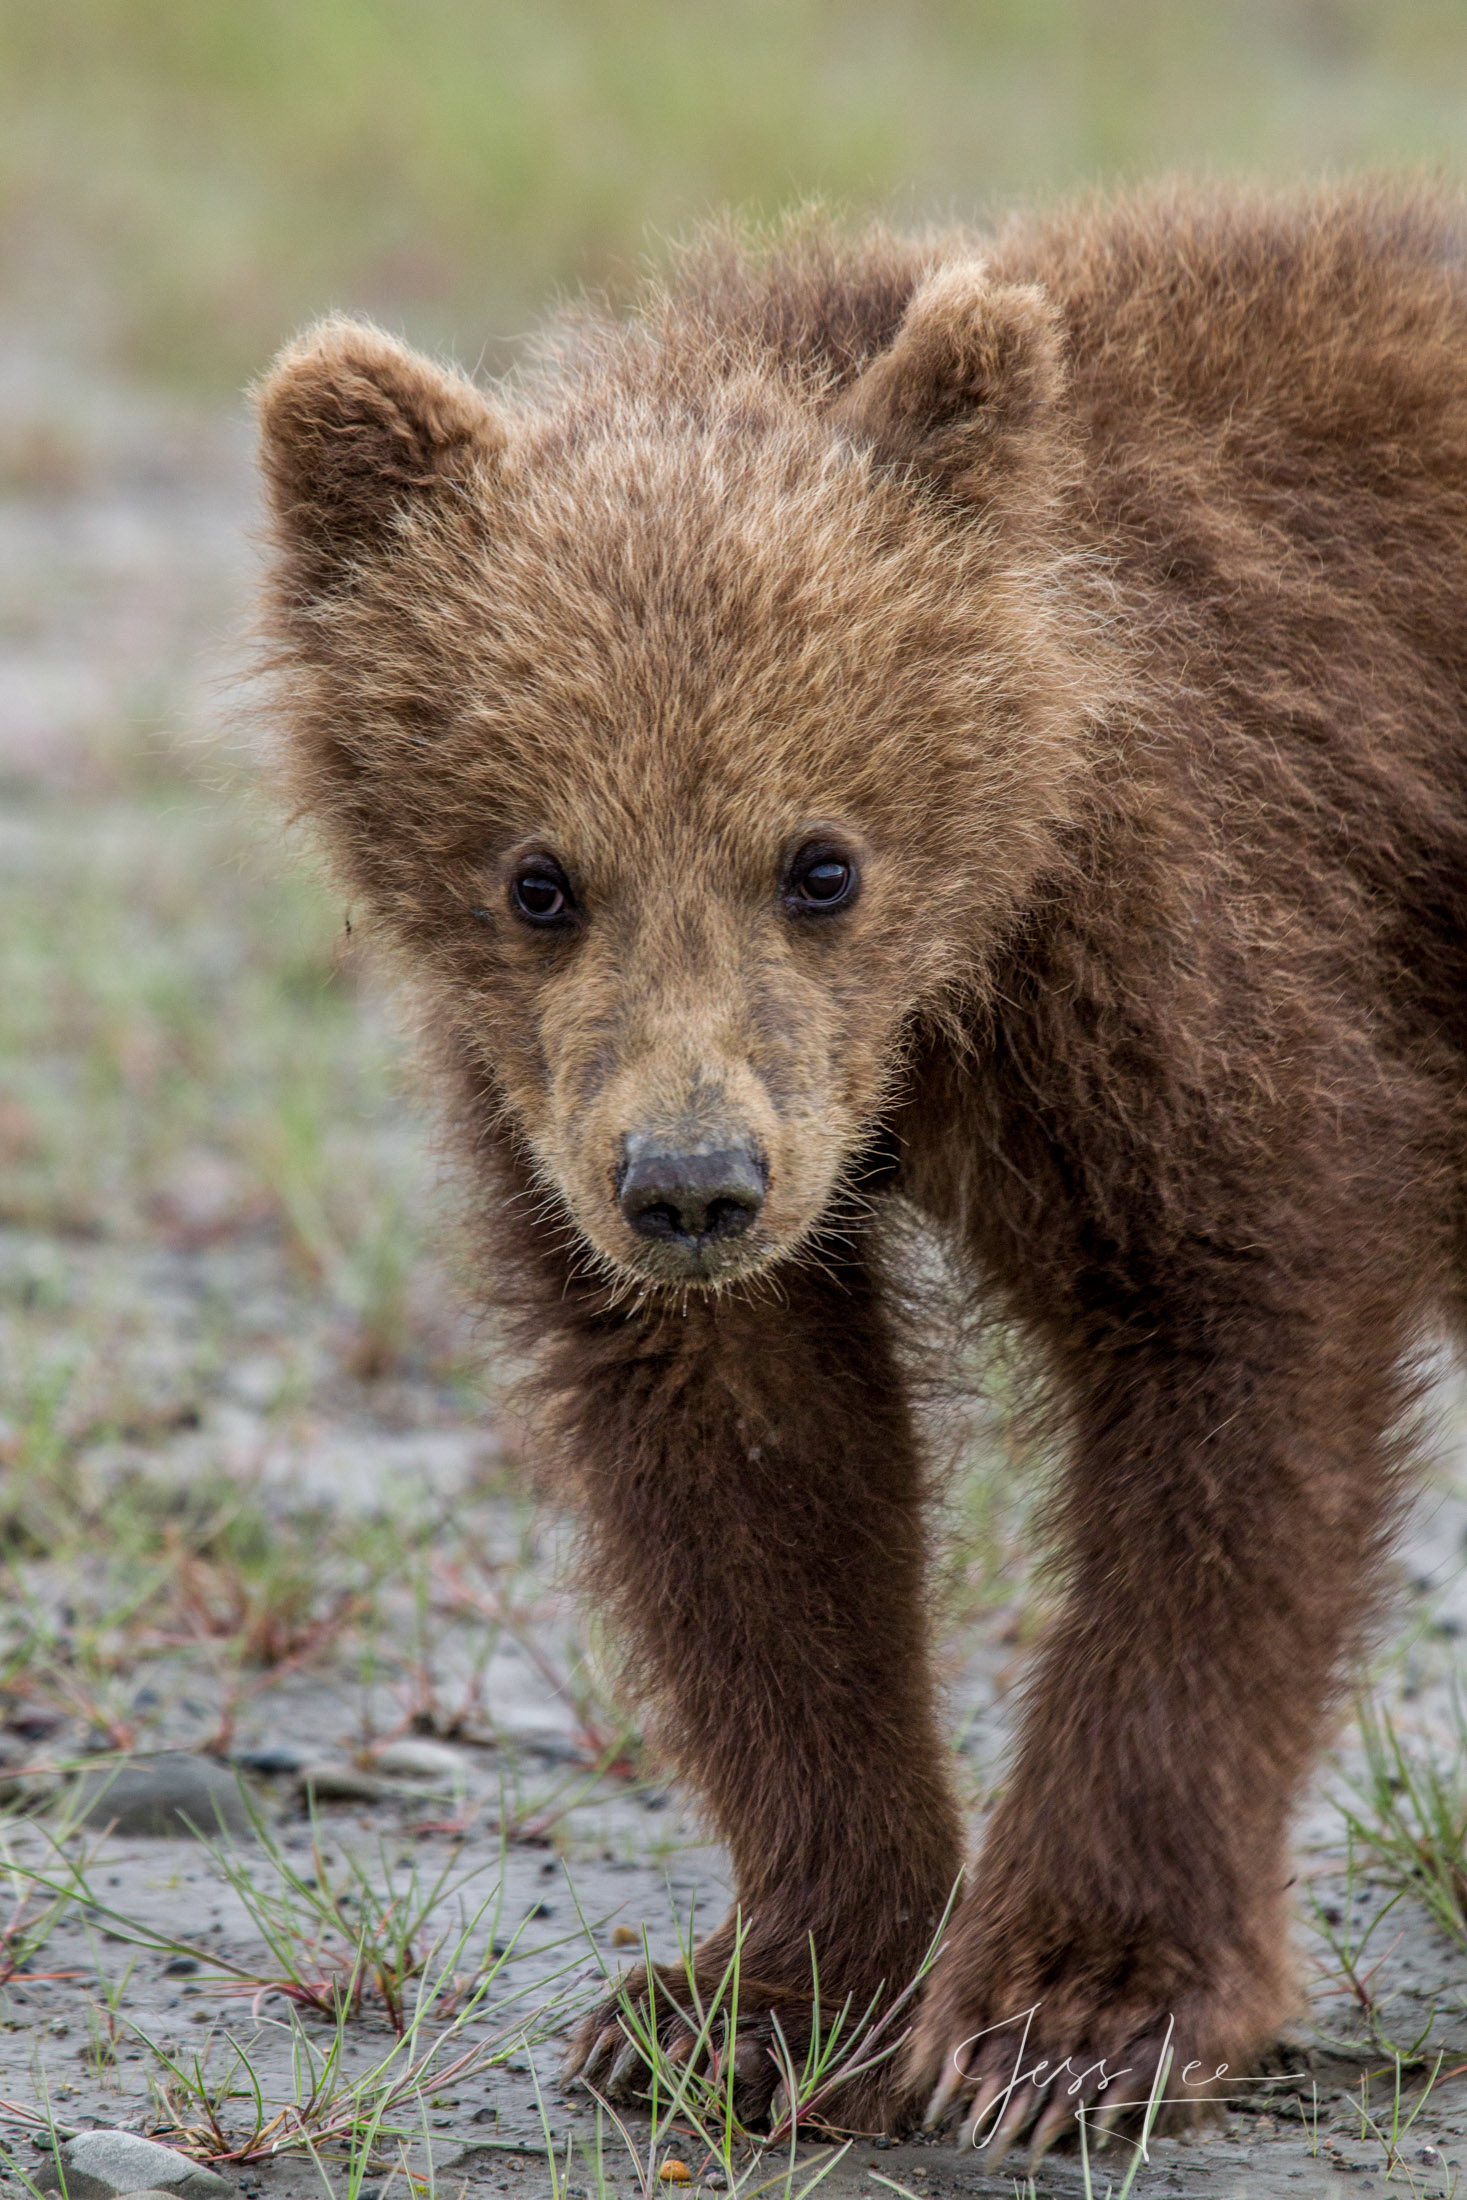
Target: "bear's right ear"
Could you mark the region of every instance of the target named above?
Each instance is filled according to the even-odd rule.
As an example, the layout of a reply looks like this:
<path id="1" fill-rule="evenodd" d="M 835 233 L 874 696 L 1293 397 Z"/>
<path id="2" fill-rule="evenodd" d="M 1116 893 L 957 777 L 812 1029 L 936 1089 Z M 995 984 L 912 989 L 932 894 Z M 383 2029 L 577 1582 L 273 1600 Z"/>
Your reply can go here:
<path id="1" fill-rule="evenodd" d="M 938 268 L 915 290 L 891 346 L 869 363 L 831 409 L 830 423 L 853 441 L 867 445 L 880 463 L 910 468 L 963 497 L 989 498 L 1022 471 L 1049 439 L 1054 405 L 1065 379 L 1059 316 L 1039 288 L 995 283 L 979 260 L 964 260 Z"/>
<path id="2" fill-rule="evenodd" d="M 309 601 L 343 582 L 388 546 L 400 515 L 423 501 L 454 493 L 502 448 L 507 434 L 498 414 L 466 377 L 446 371 L 368 324 L 340 319 L 325 322 L 284 350 L 256 393 L 265 484 L 292 591 Z"/>

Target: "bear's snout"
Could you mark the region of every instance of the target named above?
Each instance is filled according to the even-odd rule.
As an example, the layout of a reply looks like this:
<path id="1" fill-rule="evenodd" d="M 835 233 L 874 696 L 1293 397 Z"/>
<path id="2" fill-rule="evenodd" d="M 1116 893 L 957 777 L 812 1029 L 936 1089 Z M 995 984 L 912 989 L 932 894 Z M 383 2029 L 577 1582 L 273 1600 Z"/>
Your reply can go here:
<path id="1" fill-rule="evenodd" d="M 643 1133 L 627 1135 L 617 1189 L 619 1205 L 628 1225 L 641 1236 L 667 1243 L 692 1253 L 701 1253 L 710 1242 L 740 1236 L 750 1228 L 764 1203 L 768 1169 L 752 1141 L 746 1139 L 710 1150 L 707 1146 L 671 1143 Z"/>

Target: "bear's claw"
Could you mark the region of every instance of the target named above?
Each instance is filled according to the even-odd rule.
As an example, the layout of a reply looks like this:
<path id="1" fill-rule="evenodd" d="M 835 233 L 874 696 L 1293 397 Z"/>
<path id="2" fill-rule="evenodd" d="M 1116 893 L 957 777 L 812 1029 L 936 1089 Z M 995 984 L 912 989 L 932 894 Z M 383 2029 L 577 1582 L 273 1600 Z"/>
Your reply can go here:
<path id="1" fill-rule="evenodd" d="M 691 1981 L 684 1966 L 634 1970 L 583 2024 L 567 2058 L 566 2077 L 615 2102 L 630 2102 L 647 2093 L 650 2079 L 649 2035 L 655 2023 L 660 2056 L 681 2070 L 695 2055 L 715 2079 L 732 2064 L 732 2106 L 742 2124 L 761 2129 L 790 2115 L 788 2058 L 800 2069 L 808 2052 L 813 2012 L 812 1991 L 781 1983 L 772 1966 L 761 1975 L 749 1968 L 741 1976 L 741 2007 L 732 2023 L 716 2005 L 727 1971 L 727 1952 L 720 1942 L 704 1952 Z M 917 2106 L 911 2083 L 888 2053 L 863 2068 L 861 2053 L 852 2051 L 857 2068 L 848 2080 L 834 2074 L 814 2104 L 806 2100 L 800 2113 L 845 2131 L 884 2132 L 911 2126 Z"/>
<path id="2" fill-rule="evenodd" d="M 650 1974 L 634 1973 L 624 1981 L 615 1999 L 605 2002 L 585 2023 L 567 2059 L 566 2078 L 621 2104 L 645 2094 L 650 2074 L 649 2052 L 628 2016 L 627 2003 L 636 2005 L 641 2026 L 650 2029 L 655 2017 L 659 2050 L 673 2065 L 684 2066 L 694 2057 L 704 2026 L 697 2013 L 701 1995 L 684 1974 L 654 1969 Z M 773 2051 L 773 2030 L 763 1997 L 752 2014 L 736 2023 L 733 2056 L 735 2109 L 742 2121 L 754 2122 L 766 2116 L 783 2074 Z M 792 2007 L 781 1997 L 778 2007 L 782 2025 L 790 2026 L 791 2041 L 799 2038 L 799 2020 L 805 2006 Z M 709 2040 L 715 2058 L 724 2050 L 727 2028 L 715 2020 Z"/>

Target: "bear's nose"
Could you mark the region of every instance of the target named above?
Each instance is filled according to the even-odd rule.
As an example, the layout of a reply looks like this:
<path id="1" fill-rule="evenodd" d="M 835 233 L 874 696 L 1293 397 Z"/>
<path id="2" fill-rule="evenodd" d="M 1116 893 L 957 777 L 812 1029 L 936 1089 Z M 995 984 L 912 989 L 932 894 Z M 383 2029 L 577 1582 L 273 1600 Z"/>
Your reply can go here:
<path id="1" fill-rule="evenodd" d="M 767 1171 L 752 1144 L 744 1143 L 716 1150 L 684 1149 L 634 1133 L 625 1140 L 625 1158 L 618 1188 L 619 1203 L 629 1226 L 643 1236 L 696 1246 L 704 1241 L 735 1236 L 749 1229 L 764 1201 Z"/>

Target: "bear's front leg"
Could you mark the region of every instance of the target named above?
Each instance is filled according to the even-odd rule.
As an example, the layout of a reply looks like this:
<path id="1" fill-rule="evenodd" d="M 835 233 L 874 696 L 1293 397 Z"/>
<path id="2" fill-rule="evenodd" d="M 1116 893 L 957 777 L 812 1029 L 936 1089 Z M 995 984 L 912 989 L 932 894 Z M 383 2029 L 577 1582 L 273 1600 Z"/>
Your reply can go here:
<path id="1" fill-rule="evenodd" d="M 736 2052 L 742 2113 L 763 2114 L 780 2080 L 772 2018 L 800 2057 L 810 2035 L 813 1954 L 823 2026 L 849 2001 L 846 2036 L 869 2002 L 890 2003 L 915 1976 L 962 1864 L 960 1834 L 936 1720 L 924 1624 L 923 1475 L 888 1326 L 871 1273 L 851 1254 L 782 1270 L 778 1285 L 629 1314 L 562 1303 L 566 1328 L 547 1378 L 564 1403 L 561 1454 L 572 1464 L 572 1494 L 589 1526 L 588 1586 L 626 1645 L 629 1688 L 649 1708 L 660 1747 L 701 1798 L 731 1854 L 742 1937 Z M 610 1998 L 581 2031 L 571 2069 L 596 2086 L 635 2091 L 647 2072 Z M 898 2055 L 826 2104 L 836 2122 L 877 2129 L 910 2110 L 909 2082 Z M 691 2046 L 688 1980 L 670 1971 L 656 1985 L 662 2039 L 678 2055 Z M 733 1916 L 697 1951 L 697 1992 L 713 1996 L 734 1943 Z M 899 2040 L 907 2012 L 882 2037 Z M 646 2000 L 645 1979 L 626 1982 Z"/>
<path id="2" fill-rule="evenodd" d="M 1296 2002 L 1286 1934 L 1287 1812 L 1311 1761 L 1343 1648 L 1360 1622 L 1367 1569 L 1394 1495 L 1388 1430 L 1400 1404 L 1382 1324 L 1369 1336 L 1280 1316 L 1248 1340 L 1234 1310 L 1190 1337 L 1160 1329 L 1134 1347 L 1117 1340 L 1077 1382 L 1075 1442 L 1060 1520 L 1070 1593 L 1032 1682 L 1014 1767 L 966 1898 L 928 1983 L 911 2065 L 932 2091 L 931 2120 L 961 2115 L 965 2137 L 996 2161 L 1028 2128 L 1039 2152 L 1092 2109 L 1099 2129 L 1158 2090 L 1173 2128 L 1239 2086 Z"/>

